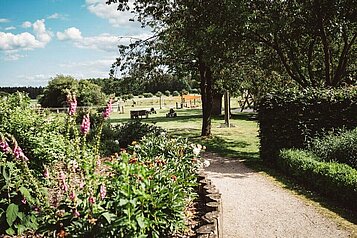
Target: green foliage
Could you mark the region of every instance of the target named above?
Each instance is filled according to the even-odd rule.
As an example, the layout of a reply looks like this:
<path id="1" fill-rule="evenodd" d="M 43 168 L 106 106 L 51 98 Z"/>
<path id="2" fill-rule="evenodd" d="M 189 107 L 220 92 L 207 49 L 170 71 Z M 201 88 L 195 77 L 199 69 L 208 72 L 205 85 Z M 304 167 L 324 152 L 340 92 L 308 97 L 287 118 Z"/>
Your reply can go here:
<path id="1" fill-rule="evenodd" d="M 302 148 L 306 146 L 307 142 L 324 130 L 327 131 L 336 128 L 354 129 L 357 125 L 357 119 L 356 115 L 357 109 L 357 88 L 354 87 L 340 89 L 328 90 L 309 89 L 301 91 L 295 90 L 286 90 L 283 92 L 277 92 L 270 94 L 263 98 L 260 104 L 258 118 L 260 126 L 260 148 L 261 158 L 268 162 L 274 162 L 278 156 L 279 151 L 283 148 Z"/>
<path id="2" fill-rule="evenodd" d="M 1 223 L 0 234 L 16 235 L 20 235 L 27 231 L 36 230 L 39 225 L 39 213 L 48 206 L 45 190 L 40 182 L 32 173 L 29 169 L 26 162 L 15 158 L 15 157 L 12 151 L 8 151 L 7 153 L 0 152 L 0 221 Z"/>
<path id="3" fill-rule="evenodd" d="M 140 94 L 139 96 L 138 94 L 138 98 L 143 98 L 144 96 Z"/>
<path id="4" fill-rule="evenodd" d="M 171 94 L 172 93 L 168 90 L 164 91 L 164 93 L 165 96 L 170 96 Z"/>
<path id="5" fill-rule="evenodd" d="M 349 131 L 340 132 L 336 134 L 331 133 L 322 137 L 323 138 L 317 138 L 313 139 L 309 145 L 308 150 L 312 152 L 316 155 L 322 160 L 331 162 L 344 163 L 356 169 L 357 169 L 357 127 L 356 129 Z"/>
<path id="6" fill-rule="evenodd" d="M 40 98 L 39 102 L 42 107 L 67 107 L 67 96 L 70 91 L 76 95 L 77 95 L 78 105 L 80 106 L 84 106 L 103 105 L 105 102 L 105 96 L 101 90 L 101 87 L 89 81 L 85 80 L 78 81 L 70 76 L 58 75 L 50 81 L 44 90 L 44 95 Z"/>
<path id="7" fill-rule="evenodd" d="M 188 202 L 191 202 L 195 195 L 193 192 L 194 188 L 197 184 L 197 179 L 196 174 L 199 163 L 192 162 L 196 155 L 192 152 L 195 147 L 187 144 L 187 141 L 170 139 L 163 135 L 159 136 L 151 136 L 143 139 L 143 141 L 129 149 L 134 151 L 132 154 L 122 153 L 120 157 L 110 164 L 112 171 L 111 183 L 108 184 L 108 196 L 112 200 L 105 200 L 106 204 L 102 206 L 108 209 L 109 224 L 105 224 L 100 232 L 103 237 L 168 237 L 172 234 L 184 228 L 184 210 Z"/>
<path id="8" fill-rule="evenodd" d="M 134 120 L 123 124 L 118 124 L 114 126 L 108 125 L 103 128 L 102 141 L 102 149 L 105 154 L 109 155 L 114 153 L 119 152 L 120 148 L 127 148 L 131 143 L 135 141 L 139 141 L 145 136 L 149 134 L 153 134 L 158 135 L 166 131 L 159 127 L 158 127 L 144 123 L 138 120 Z"/>
<path id="9" fill-rule="evenodd" d="M 284 173 L 292 177 L 304 185 L 313 189 L 323 195 L 325 195 L 336 201 L 340 202 L 341 205 L 348 207 L 357 211 L 357 206 L 356 202 L 357 198 L 357 170 L 345 164 L 341 164 L 333 162 L 320 162 L 318 157 L 309 152 L 301 150 L 293 150 L 283 150 L 280 154 L 280 159 L 278 162 L 279 167 L 284 171 Z"/>
<path id="10" fill-rule="evenodd" d="M 177 91 L 173 91 L 172 96 L 180 96 L 180 93 Z"/>
<path id="11" fill-rule="evenodd" d="M 157 97 L 161 97 L 163 95 L 162 92 L 158 91 L 155 95 Z"/>
<path id="12" fill-rule="evenodd" d="M 153 94 L 151 93 L 143 93 L 144 98 L 152 98 L 153 96 Z"/>

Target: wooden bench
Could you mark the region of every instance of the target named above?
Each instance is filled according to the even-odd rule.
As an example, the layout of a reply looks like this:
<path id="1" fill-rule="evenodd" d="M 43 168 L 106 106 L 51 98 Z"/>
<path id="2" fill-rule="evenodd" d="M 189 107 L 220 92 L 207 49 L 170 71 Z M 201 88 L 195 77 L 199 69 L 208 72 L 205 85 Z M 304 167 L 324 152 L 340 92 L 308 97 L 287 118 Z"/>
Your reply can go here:
<path id="1" fill-rule="evenodd" d="M 150 112 L 151 111 L 143 110 L 132 110 L 131 109 L 130 114 L 131 119 L 138 118 L 139 118 L 140 115 L 141 119 L 144 115 L 146 119 L 147 117 L 148 119 L 148 116 Z"/>

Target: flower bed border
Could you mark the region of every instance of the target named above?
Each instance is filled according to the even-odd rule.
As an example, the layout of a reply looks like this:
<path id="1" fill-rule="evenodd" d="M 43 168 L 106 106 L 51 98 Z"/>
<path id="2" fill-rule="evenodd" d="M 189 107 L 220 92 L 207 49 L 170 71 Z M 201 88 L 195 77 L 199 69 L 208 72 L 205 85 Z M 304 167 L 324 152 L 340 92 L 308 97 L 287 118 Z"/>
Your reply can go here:
<path id="1" fill-rule="evenodd" d="M 203 214 L 200 218 L 200 225 L 196 231 L 197 238 L 223 238 L 222 219 L 223 221 L 223 211 L 221 195 L 215 186 L 202 169 L 199 173 L 198 178 L 199 185 L 198 186 L 198 191 L 199 199 L 202 204 L 202 214 Z"/>

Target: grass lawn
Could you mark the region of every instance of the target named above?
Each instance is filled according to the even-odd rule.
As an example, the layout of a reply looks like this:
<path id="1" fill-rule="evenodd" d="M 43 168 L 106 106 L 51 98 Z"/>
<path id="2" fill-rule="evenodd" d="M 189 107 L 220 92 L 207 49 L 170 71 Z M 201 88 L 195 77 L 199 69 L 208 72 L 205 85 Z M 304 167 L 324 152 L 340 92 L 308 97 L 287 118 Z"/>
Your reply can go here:
<path id="1" fill-rule="evenodd" d="M 258 127 L 257 122 L 250 118 L 255 115 L 252 113 L 239 113 L 231 118 L 231 124 L 235 127 L 227 128 L 222 128 L 221 126 L 224 122 L 223 116 L 212 118 L 212 137 L 210 138 L 202 139 L 200 136 L 202 124 L 202 116 L 201 109 L 177 109 L 176 111 L 178 115 L 176 118 L 166 118 L 166 113 L 168 113 L 168 109 L 157 110 L 157 114 L 152 114 L 147 118 L 142 119 L 143 122 L 156 125 L 166 129 L 171 135 L 187 138 L 191 141 L 196 143 L 200 143 L 206 146 L 208 151 L 218 153 L 222 155 L 240 159 L 255 160 L 259 159 L 258 149 L 259 151 Z M 111 117 L 111 122 L 116 123 L 122 123 L 130 120 L 129 111 L 128 109 L 125 114 L 114 113 Z"/>

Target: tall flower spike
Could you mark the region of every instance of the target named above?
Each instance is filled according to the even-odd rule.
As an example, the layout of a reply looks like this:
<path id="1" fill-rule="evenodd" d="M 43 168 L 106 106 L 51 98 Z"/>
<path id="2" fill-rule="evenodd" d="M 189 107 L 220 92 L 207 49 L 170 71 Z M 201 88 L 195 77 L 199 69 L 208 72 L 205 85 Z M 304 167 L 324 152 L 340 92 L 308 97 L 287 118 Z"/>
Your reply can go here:
<path id="1" fill-rule="evenodd" d="M 107 104 L 105 111 L 103 113 L 103 117 L 105 120 L 108 119 L 112 111 L 112 104 L 113 100 L 111 97 Z"/>
<path id="2" fill-rule="evenodd" d="M 88 134 L 88 133 L 90 129 L 90 119 L 89 114 L 87 114 L 83 116 L 82 123 L 80 129 L 81 129 L 81 133 L 85 135 Z"/>
<path id="3" fill-rule="evenodd" d="M 15 146 L 13 150 L 14 155 L 16 159 L 26 161 L 30 160 L 25 156 L 25 155 L 20 147 L 19 147 L 16 143 Z"/>
<path id="4" fill-rule="evenodd" d="M 73 116 L 76 112 L 77 106 L 77 102 L 75 94 L 68 94 L 67 97 L 67 103 L 69 106 L 69 110 L 68 114 L 71 116 Z"/>
<path id="5" fill-rule="evenodd" d="M 6 140 L 5 138 L 1 138 L 0 141 L 0 148 L 2 152 L 6 153 L 10 152 L 11 149 L 10 149 L 9 145 Z"/>
<path id="6" fill-rule="evenodd" d="M 106 188 L 104 184 L 103 183 L 100 187 L 100 196 L 103 201 L 106 195 Z"/>

